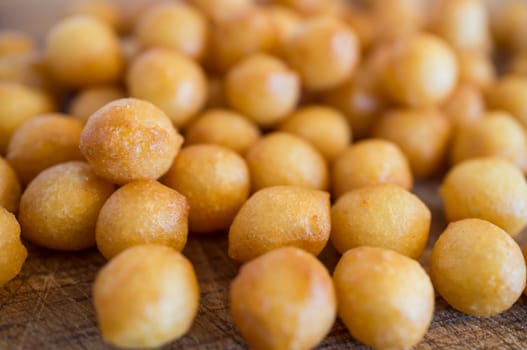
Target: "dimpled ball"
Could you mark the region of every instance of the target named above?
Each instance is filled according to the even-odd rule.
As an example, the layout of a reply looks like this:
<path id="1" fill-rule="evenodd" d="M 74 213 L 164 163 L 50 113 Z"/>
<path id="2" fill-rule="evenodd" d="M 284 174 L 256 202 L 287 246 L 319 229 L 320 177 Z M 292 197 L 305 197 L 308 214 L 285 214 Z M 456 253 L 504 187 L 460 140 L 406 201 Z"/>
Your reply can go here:
<path id="1" fill-rule="evenodd" d="M 132 98 L 127 98 L 114 101 L 106 105 L 90 117 L 82 132 L 80 142 L 80 150 L 92 167 L 96 174 L 112 182 L 119 184 L 124 184 L 137 179 L 156 179 L 163 175 L 170 167 L 184 139 L 174 128 L 169 118 L 159 109 L 152 104 L 148 102 Z"/>
<path id="2" fill-rule="evenodd" d="M 354 338 L 376 349 L 410 349 L 424 337 L 432 320 L 434 309 L 434 290 L 430 279 L 418 262 L 394 251 L 376 247 L 360 247 L 349 250 L 342 256 L 335 269 L 333 277 L 337 294 L 338 314 Z"/>
<path id="3" fill-rule="evenodd" d="M 234 322 L 252 349 L 312 349 L 329 333 L 336 316 L 336 298 L 332 280 L 327 270 L 316 257 L 298 248 L 284 247 L 269 252 L 242 266 L 239 273 L 231 284 L 230 295 L 231 312 Z"/>

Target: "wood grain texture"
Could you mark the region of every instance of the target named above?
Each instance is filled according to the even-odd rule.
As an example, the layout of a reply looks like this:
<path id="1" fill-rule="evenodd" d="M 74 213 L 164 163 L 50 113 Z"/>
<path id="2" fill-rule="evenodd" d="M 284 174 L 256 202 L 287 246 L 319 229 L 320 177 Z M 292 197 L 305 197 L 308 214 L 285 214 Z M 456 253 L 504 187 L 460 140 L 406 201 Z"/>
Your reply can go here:
<path id="1" fill-rule="evenodd" d="M 20 275 L 0 290 L 0 349 L 110 349 L 102 341 L 97 328 L 91 298 L 91 285 L 98 270 L 106 260 L 93 249 L 77 253 L 59 253 L 30 246 L 30 255 Z M 201 287 L 201 301 L 199 313 L 189 334 L 166 347 L 166 349 L 245 349 L 246 345 L 232 323 L 228 302 L 229 283 L 236 274 L 240 265 L 228 258 L 226 235 L 212 237 L 192 236 L 183 252 L 194 264 Z M 464 315 L 450 308 L 441 298 L 437 298 L 435 315 L 430 329 L 425 338 L 415 349 L 527 349 L 527 299 L 524 295 L 510 310 L 492 318 L 481 319 Z M 432 183 L 421 183 L 414 190 L 431 208 L 433 215 L 431 243 L 445 226 L 440 201 L 436 193 L 437 184 Z M 345 348 L 368 349 L 353 340 L 341 322 L 337 321 L 330 334 L 317 349 L 340 349 Z M 329 244 L 320 257 L 331 272 L 340 256 Z M 429 248 L 421 259 L 424 266 L 428 266 Z M 522 245 L 526 243 L 527 234 L 521 233 L 519 240 Z"/>

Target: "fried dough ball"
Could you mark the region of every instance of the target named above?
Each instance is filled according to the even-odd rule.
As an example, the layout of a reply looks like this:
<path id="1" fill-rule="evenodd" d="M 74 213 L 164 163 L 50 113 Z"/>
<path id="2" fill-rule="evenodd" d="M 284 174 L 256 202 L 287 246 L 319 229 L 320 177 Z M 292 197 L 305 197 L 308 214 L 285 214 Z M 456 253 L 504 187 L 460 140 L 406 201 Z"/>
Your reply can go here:
<path id="1" fill-rule="evenodd" d="M 123 70 L 123 60 L 117 35 L 108 25 L 91 16 L 82 15 L 66 18 L 56 23 L 48 33 L 46 37 L 44 53 L 50 73 L 56 81 L 67 87 L 83 87 L 89 85 L 112 83 L 119 79 Z"/>
<path id="2" fill-rule="evenodd" d="M 182 336 L 189 330 L 198 311 L 200 294 L 198 282 L 192 263 L 180 253 L 170 247 L 152 244 L 130 247 L 109 262 L 99 271 L 93 286 L 93 300 L 99 327 L 104 340 L 114 346 L 126 348 L 157 348 Z"/>
<path id="3" fill-rule="evenodd" d="M 4 30 L 0 30 L 0 57 L 11 55 L 18 55 L 32 53 L 35 49 L 35 45 L 34 41 L 30 36 L 25 33 L 11 30 Z"/>
<path id="4" fill-rule="evenodd" d="M 452 143 L 450 156 L 452 164 L 456 164 L 468 159 L 489 156 L 501 157 L 510 161 L 518 166 L 525 173 L 527 173 L 527 135 L 522 125 L 512 116 L 506 112 L 494 111 L 496 112 L 487 112 L 483 118 L 459 128 L 455 134 Z"/>
<path id="5" fill-rule="evenodd" d="M 105 258 L 110 259 L 125 249 L 135 245 L 151 243 L 167 245 L 180 252 L 187 242 L 189 206 L 186 198 L 176 191 L 153 180 L 137 180 L 124 185 L 111 195 L 101 209 L 96 224 L 96 241 L 98 249 Z"/>
<path id="6" fill-rule="evenodd" d="M 244 15 L 228 20 L 219 20 L 212 22 L 210 32 L 207 63 L 213 70 L 222 73 L 226 72 L 235 64 L 250 55 L 260 52 L 270 52 L 276 48 L 277 40 L 277 32 L 272 18 L 269 12 L 261 8 L 254 8 Z"/>
<path id="7" fill-rule="evenodd" d="M 73 251 L 85 249 L 95 245 L 95 224 L 100 210 L 107 199 L 112 193 L 114 188 L 112 184 L 96 176 L 87 163 L 75 161 L 56 165 L 41 172 L 27 187 L 21 198 L 19 212 L 19 218 L 23 237 L 28 240 L 43 247 L 59 250 Z"/>
<path id="8" fill-rule="evenodd" d="M 124 26 L 121 10 L 115 1 L 107 0 L 75 0 L 66 8 L 66 16 L 85 15 L 89 15 L 94 17 L 106 24 L 114 30 L 118 32 L 122 31 Z"/>
<path id="9" fill-rule="evenodd" d="M 190 58 L 197 59 L 204 57 L 208 32 L 206 17 L 194 7 L 181 2 L 177 3 L 162 2 L 147 9 L 145 13 L 140 17 L 136 26 L 136 35 L 140 44 L 144 47 L 161 47 L 174 50 Z"/>
<path id="10" fill-rule="evenodd" d="M 284 6 L 278 5 L 270 5 L 267 9 L 272 20 L 275 26 L 277 39 L 277 46 L 276 50 L 278 55 L 283 56 L 285 47 L 290 39 L 294 34 L 300 24 L 302 19 L 298 13 Z"/>
<path id="11" fill-rule="evenodd" d="M 233 20 L 243 16 L 251 10 L 254 6 L 254 0 L 191 0 L 191 3 L 203 12 L 209 17 L 213 20 Z"/>
<path id="12" fill-rule="evenodd" d="M 490 36 L 488 12 L 484 0 L 442 0 L 434 11 L 433 30 L 442 37 L 454 48 L 459 51 L 486 52 L 490 47 Z"/>
<path id="13" fill-rule="evenodd" d="M 12 135 L 17 128 L 27 120 L 37 115 L 54 111 L 54 103 L 50 96 L 40 91 L 17 83 L 9 82 L 0 82 L 0 154 L 5 154 L 7 147 Z"/>
<path id="14" fill-rule="evenodd" d="M 302 15 L 306 15 L 310 16 L 312 15 L 323 14 L 336 0 L 278 0 L 277 3 L 290 8 L 296 12 L 300 13 Z"/>
<path id="15" fill-rule="evenodd" d="M 358 63 L 360 55 L 360 45 L 357 37 L 353 30 L 343 22 L 335 18 L 323 16 L 307 20 L 300 25 L 285 47 L 285 54 L 287 62 L 300 74 L 304 87 L 309 90 L 316 91 L 321 91 L 333 88 L 343 83 L 351 77 Z"/>
<path id="16" fill-rule="evenodd" d="M 449 97 L 441 106 L 441 110 L 451 123 L 453 127 L 458 127 L 482 118 L 485 111 L 485 103 L 483 95 L 479 89 L 473 86 L 466 84 L 459 84 Z"/>
<path id="17" fill-rule="evenodd" d="M 183 148 L 176 158 L 171 168 L 162 179 L 163 183 L 179 192 L 186 197 L 190 206 L 189 223 L 189 230 L 194 233 L 213 233 L 227 229 L 240 208 L 249 196 L 250 186 L 249 171 L 243 158 L 232 150 L 216 145 L 194 145 Z"/>
<path id="18" fill-rule="evenodd" d="M 502 312 L 510 308 L 522 294 L 526 283 L 526 271 L 525 262 L 520 248 L 514 240 L 504 231 L 497 226 L 487 221 L 473 218 L 450 223 L 446 229 L 439 237 L 432 250 L 430 265 L 430 274 L 436 290 L 452 307 L 464 313 L 481 317 L 488 317 Z"/>
<path id="19" fill-rule="evenodd" d="M 458 66 L 456 57 L 453 50 L 441 39 L 431 34 L 420 33 L 407 38 L 397 39 L 392 45 L 387 64 L 384 70 L 383 81 L 387 93 L 396 101 L 411 107 L 426 107 L 435 105 L 446 100 L 456 86 L 458 78 Z"/>
<path id="20" fill-rule="evenodd" d="M 378 139 L 368 139 L 370 140 L 361 141 L 349 147 L 333 161 L 331 170 L 332 178 L 332 190 L 334 198 L 338 198 L 347 192 L 358 188 L 370 185 L 377 184 L 389 183 L 398 185 L 407 190 L 411 190 L 413 183 L 413 178 L 409 163 L 406 157 L 397 145 L 389 141 Z"/>
<path id="21" fill-rule="evenodd" d="M 378 36 L 377 40 L 390 40 L 394 38 L 406 36 L 419 31 L 424 25 L 427 19 L 426 4 L 428 3 L 421 0 L 399 0 L 395 1 L 389 0 L 367 0 L 372 9 L 374 16 L 372 20 L 377 25 Z"/>
<path id="22" fill-rule="evenodd" d="M 199 115 L 196 119 L 187 129 L 185 135 L 185 141 L 188 145 L 204 143 L 216 144 L 230 149 L 242 155 L 260 139 L 260 131 L 257 126 L 238 113 L 229 110 L 221 109 L 211 109 Z"/>
<path id="23" fill-rule="evenodd" d="M 300 80 L 297 74 L 286 66 L 281 60 L 269 55 L 259 53 L 248 57 L 236 64 L 228 73 L 225 80 L 226 95 L 229 103 L 233 108 L 263 127 L 272 127 L 282 120 L 295 109 L 300 97 Z"/>
<path id="24" fill-rule="evenodd" d="M 320 105 L 313 105 L 303 107 L 294 112 L 289 116 L 285 120 L 280 126 L 279 130 L 295 134 L 303 138 L 308 141 L 329 161 L 331 161 L 346 149 L 347 146 L 351 143 L 352 131 L 349 126 L 345 117 L 339 112 L 333 108 Z"/>
<path id="25" fill-rule="evenodd" d="M 231 284 L 230 293 L 230 307 L 234 322 L 249 345 L 253 349 L 311 349 L 318 345 L 329 332 L 336 318 L 336 298 L 332 279 L 323 264 L 312 255 L 300 249 L 292 247 L 284 247 L 269 252 L 242 266 L 238 274 Z"/>
<path id="26" fill-rule="evenodd" d="M 418 262 L 394 251 L 377 247 L 359 247 L 347 251 L 339 261 L 334 271 L 333 278 L 337 295 L 338 309 L 338 314 L 354 338 L 376 349 L 410 349 L 424 337 L 432 320 L 434 308 L 434 291 L 430 279 Z"/>
<path id="27" fill-rule="evenodd" d="M 246 155 L 247 164 L 248 164 L 251 176 L 251 185 L 253 192 L 261 189 L 265 187 L 280 185 L 289 185 L 306 187 L 323 190 L 328 187 L 328 169 L 324 158 L 311 144 L 297 136 L 288 133 L 280 132 L 274 132 L 263 137 L 254 144 L 249 150 Z"/>
<path id="28" fill-rule="evenodd" d="M 96 86 L 88 87 L 80 91 L 72 100 L 68 110 L 70 114 L 85 124 L 90 116 L 109 102 L 125 97 L 125 93 L 120 87 L 111 85 L 105 85 L 101 86 Z"/>
<path id="29" fill-rule="evenodd" d="M 339 198 L 332 208 L 331 217 L 332 221 L 331 240 L 336 249 L 342 254 L 352 248 L 364 246 L 380 247 L 393 250 L 415 259 L 419 258 L 425 248 L 429 233 L 431 221 L 431 213 L 427 206 L 416 196 L 397 185 L 387 184 L 382 184 L 363 187 L 349 192 Z"/>
<path id="30" fill-rule="evenodd" d="M 18 210 L 21 192 L 21 186 L 17 176 L 15 172 L 10 163 L 7 162 L 4 158 L 0 157 L 0 206 L 8 210 L 9 212 L 16 213 Z"/>
<path id="31" fill-rule="evenodd" d="M 127 83 L 131 96 L 152 102 L 166 113 L 176 127 L 184 127 L 190 120 L 205 104 L 207 93 L 207 80 L 201 67 L 190 59 L 171 50 L 159 48 L 153 48 L 143 53 L 133 60 L 127 75 Z"/>
<path id="32" fill-rule="evenodd" d="M 508 75 L 501 78 L 490 90 L 487 96 L 488 100 L 489 106 L 494 109 L 507 111 L 517 118 L 527 128 L 527 77 L 524 77 L 516 75 Z"/>
<path id="33" fill-rule="evenodd" d="M 20 239 L 20 227 L 14 215 L 4 208 L 0 206 L 0 245 L 2 248 L 2 254 L 0 260 L 0 288 L 16 276 L 20 271 L 27 257 L 27 251 Z"/>
<path id="34" fill-rule="evenodd" d="M 372 48 L 378 39 L 380 30 L 378 26 L 375 14 L 367 9 L 357 8 L 353 7 L 347 9 L 341 16 L 345 21 L 355 32 L 359 40 L 362 52 L 366 52 Z"/>
<path id="35" fill-rule="evenodd" d="M 170 167 L 183 141 L 182 137 L 174 128 L 169 118 L 159 109 L 152 104 L 138 99 L 128 98 L 114 101 L 106 105 L 90 117 L 82 132 L 80 142 L 80 150 L 92 167 L 97 175 L 117 184 L 124 184 L 133 180 L 142 179 L 156 179 L 163 175 Z"/>
<path id="36" fill-rule="evenodd" d="M 527 224 L 527 183 L 520 169 L 508 161 L 500 158 L 487 157 L 466 160 L 454 166 L 446 176 L 439 191 L 444 203 L 445 214 L 449 222 L 470 218 L 478 218 L 486 220 L 500 227 L 512 236 L 517 235 Z"/>
<path id="37" fill-rule="evenodd" d="M 459 82 L 470 84 L 485 91 L 491 87 L 495 82 L 497 73 L 491 58 L 489 55 L 483 53 L 469 52 L 461 52 L 456 56 L 458 57 L 459 75 Z"/>
<path id="38" fill-rule="evenodd" d="M 322 101 L 327 104 L 336 108 L 346 115 L 354 137 L 359 138 L 363 138 L 369 136 L 372 128 L 381 114 L 384 107 L 385 102 L 376 89 L 374 74 L 364 67 L 360 67 L 353 78 L 347 82 L 335 88 L 324 92 L 322 97 Z"/>
<path id="39" fill-rule="evenodd" d="M 373 133 L 374 137 L 382 138 L 390 141 L 398 145 L 408 159 L 413 175 L 418 178 L 424 178 L 436 174 L 443 164 L 446 156 L 451 134 L 451 125 L 448 119 L 438 111 L 434 109 L 399 109 L 388 113 L 380 119 L 375 128 Z"/>
<path id="40" fill-rule="evenodd" d="M 263 189 L 253 194 L 242 206 L 231 225 L 228 238 L 229 242 L 228 253 L 232 259 L 242 262 L 246 262 L 271 250 L 286 246 L 292 246 L 303 249 L 315 255 L 319 254 L 326 245 L 329 238 L 331 226 L 330 219 L 330 200 L 328 192 L 293 186 L 275 186 Z"/>
<path id="41" fill-rule="evenodd" d="M 83 126 L 81 122 L 63 114 L 55 113 L 57 114 L 45 114 L 30 119 L 23 124 L 14 132 L 8 146 L 6 158 L 10 163 L 17 174 L 22 185 L 26 185 L 43 170 L 57 164 L 69 161 L 80 160 L 84 160 L 79 148 L 79 141 Z"/>

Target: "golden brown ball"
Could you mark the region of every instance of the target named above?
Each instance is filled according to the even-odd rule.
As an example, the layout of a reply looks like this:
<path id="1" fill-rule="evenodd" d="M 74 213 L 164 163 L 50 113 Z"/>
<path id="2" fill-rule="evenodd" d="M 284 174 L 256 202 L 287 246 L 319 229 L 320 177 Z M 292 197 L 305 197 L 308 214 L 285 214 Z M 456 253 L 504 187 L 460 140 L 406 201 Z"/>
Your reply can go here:
<path id="1" fill-rule="evenodd" d="M 174 128 L 169 118 L 159 109 L 152 104 L 148 102 L 132 98 L 127 98 L 114 101 L 106 105 L 90 117 L 82 132 L 80 142 L 80 150 L 92 167 L 97 175 L 117 184 L 124 184 L 133 180 L 142 179 L 156 179 L 163 175 L 170 167 L 183 141 L 182 137 Z"/>
<path id="2" fill-rule="evenodd" d="M 85 124 L 90 116 L 109 102 L 125 97 L 125 93 L 122 88 L 114 85 L 104 85 L 100 86 L 94 86 L 88 87 L 82 90 L 71 100 L 68 111 L 70 114 Z"/>
<path id="3" fill-rule="evenodd" d="M 360 55 L 360 47 L 358 39 L 353 30 L 342 21 L 331 17 L 323 16 L 307 20 L 302 23 L 286 45 L 285 50 L 286 59 L 293 69 L 297 70 L 301 76 L 304 87 L 309 90 L 316 91 L 321 91 L 336 87 L 351 77 L 357 65 Z"/>
<path id="4" fill-rule="evenodd" d="M 331 170 L 332 178 L 332 192 L 335 198 L 338 198 L 347 192 L 358 188 L 370 185 L 377 184 L 389 183 L 398 185 L 405 189 L 410 190 L 413 184 L 413 177 L 408 160 L 404 154 L 397 145 L 389 141 L 378 139 L 369 139 L 357 143 L 350 146 L 333 161 Z"/>
<path id="5" fill-rule="evenodd" d="M 491 56 L 484 53 L 466 51 L 462 52 L 458 52 L 457 54 L 459 70 L 459 82 L 472 85 L 485 91 L 491 87 L 495 82 L 497 73 Z"/>
<path id="6" fill-rule="evenodd" d="M 232 150 L 220 146 L 202 144 L 204 145 L 194 145 L 183 148 L 178 155 L 170 169 L 162 179 L 163 183 L 179 192 L 186 197 L 190 206 L 189 221 L 189 230 L 194 233 L 213 233 L 225 230 L 229 227 L 236 214 L 248 197 L 250 189 L 249 171 L 245 160 Z"/>
<path id="7" fill-rule="evenodd" d="M 87 163 L 75 161 L 56 165 L 43 171 L 28 185 L 21 198 L 19 212 L 19 218 L 23 237 L 28 240 L 43 247 L 59 250 L 81 250 L 95 245 L 95 228 L 97 217 L 101 208 L 114 189 L 112 184 L 96 176 Z"/>
<path id="8" fill-rule="evenodd" d="M 495 111 L 485 113 L 483 118 L 463 126 L 458 129 L 454 135 L 451 146 L 450 157 L 452 164 L 457 164 L 467 159 L 489 156 L 501 157 L 510 161 L 518 166 L 525 173 L 527 173 L 527 136 L 524 128 L 516 119 L 507 112 Z"/>
<path id="9" fill-rule="evenodd" d="M 123 59 L 120 49 L 118 37 L 111 27 L 94 17 L 86 15 L 79 15 L 66 18 L 56 23 L 46 35 L 44 53 L 50 73 L 55 80 L 68 87 L 83 87 L 89 85 L 111 83 L 116 82 L 121 76 L 123 69 Z"/>
<path id="10" fill-rule="evenodd" d="M 27 87 L 21 84 L 9 82 L 0 82 L 0 154 L 5 154 L 7 147 L 12 135 L 17 128 L 27 120 L 37 115 L 45 113 L 51 112 L 55 109 L 54 102 L 50 96 L 38 90 Z"/>
<path id="11" fill-rule="evenodd" d="M 450 224 L 435 243 L 432 252 L 430 264 L 430 274 L 436 290 L 453 308 L 467 314 L 482 317 L 488 317 L 502 312 L 510 308 L 522 294 L 526 283 L 526 271 L 525 262 L 520 247 L 507 233 L 497 226 L 487 221 L 473 218 L 461 220 Z"/>
<path id="12" fill-rule="evenodd" d="M 370 135 L 372 129 L 385 107 L 385 100 L 378 90 L 376 84 L 377 79 L 374 72 L 367 68 L 360 66 L 353 78 L 337 87 L 324 92 L 322 96 L 322 101 L 327 104 L 341 111 L 346 117 L 350 125 L 354 138 L 364 138 Z"/>
<path id="13" fill-rule="evenodd" d="M 83 126 L 81 122 L 66 115 L 58 114 L 45 114 L 34 117 L 24 123 L 14 132 L 8 146 L 6 158 L 13 167 L 19 178 L 22 185 L 26 185 L 43 170 L 57 164 L 69 161 L 80 160 L 84 160 L 79 148 L 79 141 Z"/>
<path id="14" fill-rule="evenodd" d="M 484 0 L 442 0 L 434 10 L 432 27 L 435 32 L 442 37 L 454 48 L 460 51 L 485 52 L 489 50 L 491 38 L 490 37 L 489 18 L 487 7 Z"/>
<path id="15" fill-rule="evenodd" d="M 208 33 L 208 26 L 206 18 L 202 13 L 193 7 L 182 2 L 161 2 L 150 7 L 143 13 L 136 24 L 135 32 L 139 42 L 144 47 L 161 47 L 174 50 L 186 56 L 195 59 L 203 58 L 205 52 Z"/>
<path id="16" fill-rule="evenodd" d="M 440 109 L 450 122 L 453 127 L 456 128 L 477 120 L 483 117 L 486 107 L 483 95 L 480 89 L 468 84 L 459 84 L 445 102 L 441 105 Z"/>
<path id="17" fill-rule="evenodd" d="M 295 109 L 300 97 L 300 81 L 297 73 L 288 68 L 281 60 L 269 55 L 261 53 L 249 56 L 233 66 L 227 75 L 225 81 L 226 97 L 231 107 L 263 127 L 272 127 L 281 121 Z"/>
<path id="18" fill-rule="evenodd" d="M 430 279 L 418 262 L 394 251 L 377 247 L 359 247 L 347 251 L 339 261 L 334 271 L 333 278 L 337 295 L 338 309 L 338 314 L 353 337 L 359 341 L 376 349 L 409 349 L 421 341 L 427 331 L 432 320 L 434 309 L 434 290 Z"/>
<path id="19" fill-rule="evenodd" d="M 506 75 L 499 80 L 489 91 L 487 95 L 487 100 L 490 108 L 507 111 L 515 117 L 527 128 L 527 77 L 516 75 Z"/>
<path id="20" fill-rule="evenodd" d="M 251 185 L 253 192 L 269 186 L 284 185 L 289 185 L 306 187 L 316 189 L 325 190 L 328 186 L 328 168 L 324 158 L 311 144 L 297 136 L 288 133 L 280 132 L 273 132 L 263 137 L 250 148 L 246 155 L 247 164 L 248 164 L 251 176 Z"/>
<path id="21" fill-rule="evenodd" d="M 241 17 L 251 10 L 254 6 L 255 2 L 254 0 L 191 0 L 191 3 L 208 16 L 211 20 L 233 20 L 237 18 Z"/>
<path id="22" fill-rule="evenodd" d="M 289 40 L 294 34 L 303 19 L 300 14 L 289 8 L 278 4 L 272 4 L 266 8 L 274 24 L 276 32 L 276 47 L 274 51 L 280 56 L 283 56 L 287 44 Z"/>
<path id="23" fill-rule="evenodd" d="M 427 206 L 416 196 L 397 185 L 387 184 L 382 184 L 363 187 L 349 192 L 339 198 L 332 208 L 331 216 L 332 220 L 331 239 L 333 244 L 340 253 L 344 253 L 350 249 L 362 246 L 380 247 L 393 250 L 415 259 L 419 258 L 425 247 L 429 234 L 431 219 L 431 213 Z"/>
<path id="24" fill-rule="evenodd" d="M 10 163 L 9 163 L 2 157 L 0 157 L 0 206 L 8 210 L 9 212 L 16 213 L 18 210 L 21 192 L 21 186 L 18 177 Z"/>
<path id="25" fill-rule="evenodd" d="M 253 349 L 311 349 L 318 345 L 329 332 L 335 320 L 337 307 L 334 286 L 328 271 L 316 257 L 300 249 L 292 247 L 284 247 L 269 252 L 242 266 L 238 274 L 231 284 L 230 293 L 230 307 L 234 322 L 249 345 Z"/>
<path id="26" fill-rule="evenodd" d="M 108 0 L 74 0 L 66 9 L 66 16 L 85 15 L 92 16 L 101 21 L 113 29 L 113 30 L 119 32 L 124 30 L 124 21 L 123 14 L 116 1 Z"/>
<path id="27" fill-rule="evenodd" d="M 2 248 L 2 258 L 0 261 L 0 288 L 16 276 L 20 271 L 27 257 L 27 251 L 20 239 L 20 226 L 15 216 L 6 209 L 0 206 L 0 245 Z"/>
<path id="28" fill-rule="evenodd" d="M 207 65 L 214 71 L 221 73 L 228 71 L 232 66 L 249 55 L 261 52 L 270 52 L 276 48 L 277 40 L 277 31 L 272 18 L 269 12 L 262 8 L 254 8 L 240 16 L 229 19 L 220 19 L 212 22 L 210 29 L 210 33 L 207 60 Z"/>
<path id="29" fill-rule="evenodd" d="M 114 346 L 125 348 L 157 348 L 181 337 L 189 330 L 198 311 L 200 294 L 198 282 L 192 263 L 180 253 L 170 247 L 152 244 L 130 247 L 109 262 L 99 271 L 93 286 L 93 300 L 99 328 L 105 341 Z"/>
<path id="30" fill-rule="evenodd" d="M 413 175 L 418 178 L 422 178 L 429 177 L 436 174 L 443 165 L 446 158 L 451 132 L 451 124 L 447 118 L 441 113 L 434 109 L 397 109 L 387 113 L 378 122 L 373 132 L 374 137 L 382 138 L 390 141 L 398 145 L 408 159 Z"/>
<path id="31" fill-rule="evenodd" d="M 479 218 L 490 222 L 502 228 L 512 236 L 517 235 L 527 224 L 527 183 L 520 169 L 508 161 L 500 158 L 490 157 L 485 157 L 466 160 L 456 165 L 449 171 L 444 179 L 439 191 L 444 203 L 444 209 L 446 217 L 449 222 L 470 218 Z"/>
<path id="32" fill-rule="evenodd" d="M 228 253 L 231 258 L 241 262 L 245 262 L 274 249 L 286 246 L 294 246 L 305 250 L 317 256 L 325 246 L 329 238 L 331 226 L 330 219 L 330 200 L 328 192 L 293 186 L 275 186 L 263 189 L 252 195 L 243 205 L 236 216 L 229 230 L 229 244 Z"/>
<path id="33" fill-rule="evenodd" d="M 332 0 L 278 0 L 277 3 L 286 6 L 290 8 L 296 12 L 302 15 L 312 16 L 313 15 L 322 14 L 336 1 Z"/>
<path id="34" fill-rule="evenodd" d="M 242 155 L 260 139 L 260 131 L 257 125 L 238 113 L 224 109 L 210 109 L 199 115 L 194 122 L 189 125 L 185 133 L 185 143 L 189 145 L 206 143 L 215 144 L 228 148 Z"/>
<path id="35" fill-rule="evenodd" d="M 331 161 L 346 149 L 351 142 L 352 136 L 352 131 L 346 119 L 343 114 L 333 108 L 321 105 L 311 105 L 300 108 L 288 116 L 280 126 L 279 130 L 292 133 L 303 138 L 308 141 L 329 161 Z"/>
<path id="36" fill-rule="evenodd" d="M 135 245 L 152 243 L 167 245 L 178 251 L 182 250 L 186 244 L 188 232 L 188 221 L 189 207 L 187 199 L 176 191 L 153 180 L 136 180 L 121 187 L 112 194 L 104 204 L 99 213 L 96 225 L 96 241 L 98 249 L 105 258 L 111 259 L 125 249 Z"/>
<path id="37" fill-rule="evenodd" d="M 176 127 L 184 127 L 191 119 L 205 104 L 207 93 L 207 82 L 202 68 L 192 60 L 171 50 L 159 48 L 154 48 L 144 52 L 133 60 L 127 74 L 127 84 L 131 96 L 151 102 L 165 112 Z"/>
<path id="38" fill-rule="evenodd" d="M 436 105 L 446 100 L 457 84 L 458 78 L 458 64 L 454 51 L 441 39 L 431 34 L 420 33 L 406 38 L 397 39 L 393 42 L 383 76 L 383 81 L 386 91 L 392 99 L 407 106 L 414 107 L 426 107 Z"/>

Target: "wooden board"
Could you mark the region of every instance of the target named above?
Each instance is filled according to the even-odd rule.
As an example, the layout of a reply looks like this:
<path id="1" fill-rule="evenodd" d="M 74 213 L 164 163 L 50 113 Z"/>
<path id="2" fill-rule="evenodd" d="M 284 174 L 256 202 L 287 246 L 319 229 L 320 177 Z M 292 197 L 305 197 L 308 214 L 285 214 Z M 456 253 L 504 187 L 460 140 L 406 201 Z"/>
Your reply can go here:
<path id="1" fill-rule="evenodd" d="M 0 349 L 109 349 L 101 340 L 96 324 L 91 298 L 91 286 L 96 273 L 105 261 L 94 249 L 78 253 L 59 253 L 30 246 L 30 255 L 20 275 L 0 291 Z M 229 282 L 236 274 L 240 265 L 228 258 L 226 235 L 213 237 L 191 236 L 184 252 L 195 265 L 201 288 L 201 303 L 199 313 L 190 332 L 184 337 L 165 348 L 169 349 L 242 349 L 247 347 L 232 323 L 228 303 Z M 464 315 L 451 309 L 441 298 L 437 298 L 435 315 L 430 329 L 425 338 L 415 349 L 527 349 L 527 299 L 524 295 L 514 307 L 502 314 L 491 318 L 481 319 Z M 433 242 L 445 225 L 440 201 L 436 193 L 436 183 L 424 183 L 417 186 L 415 191 L 431 208 L 433 215 L 432 235 L 429 243 Z M 330 334 L 318 349 L 339 349 L 344 348 L 367 349 L 353 340 L 341 322 L 337 321 Z M 340 256 L 329 244 L 320 257 L 331 272 Z M 424 266 L 428 265 L 429 248 L 421 259 Z M 525 244 L 527 234 L 520 235 L 520 243 Z"/>

